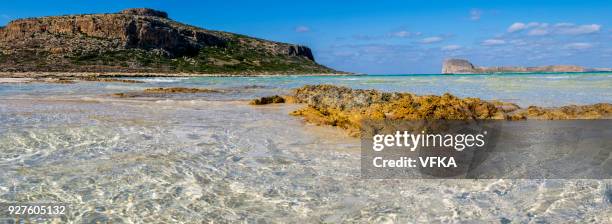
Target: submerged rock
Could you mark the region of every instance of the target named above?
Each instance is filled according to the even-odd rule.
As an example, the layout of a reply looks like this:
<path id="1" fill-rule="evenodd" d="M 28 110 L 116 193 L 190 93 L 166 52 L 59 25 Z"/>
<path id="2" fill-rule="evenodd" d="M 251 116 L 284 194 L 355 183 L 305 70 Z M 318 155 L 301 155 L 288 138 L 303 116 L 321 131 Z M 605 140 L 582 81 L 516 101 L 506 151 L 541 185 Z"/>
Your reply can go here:
<path id="1" fill-rule="evenodd" d="M 244 86 L 241 86 L 237 88 L 244 89 L 260 89 L 269 88 L 268 86 L 260 85 L 248 85 Z"/>
<path id="2" fill-rule="evenodd" d="M 279 103 L 285 103 L 285 99 L 282 97 L 278 95 L 273 95 L 275 96 L 263 97 L 259 99 L 252 100 L 250 103 L 252 105 L 261 105 Z"/>
<path id="3" fill-rule="evenodd" d="M 144 83 L 143 81 L 133 80 L 124 79 L 110 78 L 91 77 L 81 77 L 77 79 L 80 80 L 84 81 L 103 82 L 110 82 L 129 83 Z"/>
<path id="4" fill-rule="evenodd" d="M 136 96 L 135 94 L 125 93 L 115 93 L 111 94 L 112 97 L 121 98 L 137 97 Z"/>
<path id="5" fill-rule="evenodd" d="M 207 93 L 220 92 L 217 90 L 207 89 L 197 88 L 193 88 L 175 87 L 165 88 L 162 87 L 158 88 L 149 88 L 144 90 L 144 93 Z"/>
<path id="6" fill-rule="evenodd" d="M 42 79 L 35 79 L 29 82 L 40 82 L 45 83 L 62 84 L 72 84 L 76 83 L 74 80 L 61 78 L 57 79 L 55 78 L 46 78 Z"/>
<path id="7" fill-rule="evenodd" d="M 166 88 L 160 87 L 158 88 L 150 88 L 146 89 L 141 92 L 117 93 L 111 94 L 111 96 L 121 98 L 144 97 L 158 96 L 162 96 L 168 94 L 184 94 L 207 93 L 216 93 L 221 92 L 218 90 L 198 88 L 173 87 Z"/>

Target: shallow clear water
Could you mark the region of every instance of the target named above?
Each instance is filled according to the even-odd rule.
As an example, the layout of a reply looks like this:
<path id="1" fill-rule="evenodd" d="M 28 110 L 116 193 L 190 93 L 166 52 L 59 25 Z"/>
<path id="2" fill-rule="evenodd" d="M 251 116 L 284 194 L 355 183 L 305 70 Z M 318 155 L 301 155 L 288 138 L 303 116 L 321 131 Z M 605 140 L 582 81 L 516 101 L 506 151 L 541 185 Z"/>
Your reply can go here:
<path id="1" fill-rule="evenodd" d="M 465 76 L 424 76 L 256 77 L 146 78 L 144 84 L 103 83 L 83 82 L 71 85 L 51 84 L 0 84 L 0 202 L 15 201 L 25 202 L 42 201 L 69 202 L 73 207 L 70 222 L 112 221 L 116 223 L 185 222 L 215 221 L 228 222 L 305 222 L 457 222 L 475 220 L 503 223 L 507 221 L 556 223 L 561 222 L 587 222 L 604 223 L 612 221 L 612 180 L 365 180 L 360 177 L 359 140 L 348 137 L 337 128 L 313 126 L 287 114 L 299 105 L 249 106 L 246 101 L 254 97 L 288 92 L 291 88 L 309 84 L 324 83 L 392 91 L 406 91 L 421 94 L 437 94 L 448 92 L 461 96 L 511 100 L 522 105 L 555 105 L 611 102 L 612 74 L 595 73 L 591 74 L 565 74 Z M 222 93 L 182 95 L 154 98 L 116 99 L 106 94 L 162 86 L 182 86 L 223 89 Z"/>
<path id="2" fill-rule="evenodd" d="M 500 100 L 517 103 L 522 106 L 536 105 L 543 106 L 557 106 L 573 104 L 590 104 L 604 102 L 612 102 L 612 73 L 599 72 L 597 73 L 560 73 L 484 75 L 374 75 L 364 76 L 278 76 L 256 77 L 205 77 L 183 78 L 139 78 L 147 84 L 116 84 L 85 82 L 75 86 L 40 84 L 17 85 L 0 83 L 0 96 L 19 95 L 38 95 L 95 96 L 100 94 L 143 89 L 149 87 L 156 87 L 179 86 L 213 88 L 230 90 L 227 94 L 211 96 L 210 100 L 249 99 L 259 96 L 282 93 L 287 93 L 293 88 L 300 87 L 307 84 L 331 84 L 363 89 L 376 89 L 384 91 L 410 92 L 421 95 L 450 93 L 462 97 L 476 97 L 489 100 Z"/>

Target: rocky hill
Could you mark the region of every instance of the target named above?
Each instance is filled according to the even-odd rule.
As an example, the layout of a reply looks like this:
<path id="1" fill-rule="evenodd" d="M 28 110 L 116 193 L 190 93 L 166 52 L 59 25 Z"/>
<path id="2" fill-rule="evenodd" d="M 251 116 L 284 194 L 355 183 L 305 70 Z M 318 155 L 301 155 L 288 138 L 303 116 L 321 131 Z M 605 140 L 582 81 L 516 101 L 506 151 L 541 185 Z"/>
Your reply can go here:
<path id="1" fill-rule="evenodd" d="M 462 59 L 449 59 L 444 61 L 442 69 L 442 74 L 459 74 L 482 73 L 493 73 L 516 72 L 581 72 L 590 71 L 592 70 L 580 66 L 570 65 L 553 65 L 549 66 L 529 67 L 510 66 L 498 67 L 486 67 L 476 66 L 466 60 Z"/>
<path id="2" fill-rule="evenodd" d="M 0 71 L 7 72 L 53 71 L 62 72 L 144 72 L 242 74 L 282 74 L 333 73 L 337 71 L 316 63 L 313 54 L 308 47 L 264 40 L 226 32 L 208 30 L 180 23 L 169 19 L 166 13 L 153 9 L 125 9 L 118 13 L 57 16 L 13 20 L 5 27 L 0 27 Z"/>

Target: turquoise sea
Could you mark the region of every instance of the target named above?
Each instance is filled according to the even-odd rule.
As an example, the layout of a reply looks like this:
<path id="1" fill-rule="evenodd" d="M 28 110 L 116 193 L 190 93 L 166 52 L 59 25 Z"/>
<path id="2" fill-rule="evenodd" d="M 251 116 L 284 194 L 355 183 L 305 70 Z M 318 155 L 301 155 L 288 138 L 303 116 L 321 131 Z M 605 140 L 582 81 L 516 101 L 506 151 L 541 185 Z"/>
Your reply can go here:
<path id="1" fill-rule="evenodd" d="M 289 116 L 299 105 L 280 105 L 250 106 L 247 101 L 256 97 L 289 93 L 291 89 L 307 84 L 331 84 L 357 88 L 407 92 L 423 95 L 449 93 L 459 96 L 513 102 L 520 105 L 557 106 L 572 104 L 612 103 L 612 73 L 577 73 L 557 74 L 540 74 L 468 75 L 380 75 L 358 76 L 283 76 L 249 77 L 137 78 L 145 84 L 82 82 L 71 84 L 27 83 L 0 83 L 0 202 L 63 202 L 71 204 L 72 213 L 64 222 L 163 223 L 254 222 L 319 222 L 454 223 L 477 219 L 490 223 L 545 223 L 576 222 L 611 223 L 612 180 L 365 180 L 360 177 L 360 139 L 348 137 L 341 129 L 306 124 L 300 118 Z M 195 87 L 224 90 L 219 93 L 190 94 L 154 97 L 128 98 L 112 98 L 109 93 L 139 91 L 151 87 Z"/>
<path id="2" fill-rule="evenodd" d="M 235 100 L 248 99 L 271 94 L 288 93 L 290 89 L 309 84 L 331 84 L 363 89 L 376 89 L 384 91 L 410 92 L 421 95 L 450 93 L 462 97 L 476 97 L 489 100 L 500 100 L 517 103 L 522 106 L 534 105 L 543 106 L 557 106 L 573 104 L 589 104 L 612 101 L 612 73 L 600 72 L 596 73 L 531 73 L 475 75 L 451 75 L 429 74 L 397 75 L 330 76 L 275 76 L 253 77 L 204 77 L 182 78 L 138 78 L 147 82 L 146 84 L 132 84 L 128 85 L 87 83 L 73 86 L 40 84 L 19 85 L 9 84 L 0 84 L 0 97 L 23 94 L 28 95 L 44 95 L 53 94 L 78 97 L 90 96 L 121 91 L 137 90 L 150 87 L 182 86 L 204 88 L 235 89 L 253 89 L 249 91 L 237 91 L 233 94 L 210 97 L 219 100 L 231 99 Z"/>

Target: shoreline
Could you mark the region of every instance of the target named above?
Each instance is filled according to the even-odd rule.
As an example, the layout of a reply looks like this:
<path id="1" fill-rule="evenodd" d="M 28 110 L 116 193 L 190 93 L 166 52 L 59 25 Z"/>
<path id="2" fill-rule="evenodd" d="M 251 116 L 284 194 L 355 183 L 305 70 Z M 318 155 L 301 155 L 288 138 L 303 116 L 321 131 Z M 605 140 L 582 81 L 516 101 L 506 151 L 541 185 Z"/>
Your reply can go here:
<path id="1" fill-rule="evenodd" d="M 30 72 L 0 72 L 0 78 L 4 79 L 11 78 L 27 78 L 31 79 L 50 78 L 87 78 L 91 77 L 110 78 L 138 78 L 161 77 L 263 77 L 286 76 L 370 76 L 401 76 L 424 75 L 455 76 L 502 75 L 518 75 L 541 74 L 555 74 L 564 75 L 585 74 L 600 73 L 605 74 L 611 72 L 607 71 L 571 72 L 510 72 L 488 73 L 466 73 L 412 74 L 375 74 L 353 73 L 306 73 L 302 74 L 294 73 L 280 73 L 258 74 L 248 74 L 196 73 L 166 73 L 144 72 L 37 72 L 34 71 Z"/>
<path id="2" fill-rule="evenodd" d="M 217 74 L 195 73 L 161 73 L 139 72 L 0 72 L 0 78 L 72 78 L 95 77 L 121 77 L 134 78 L 157 77 L 259 77 L 282 76 L 362 76 L 366 74 L 342 73 L 307 73 L 303 74 L 285 73 L 255 74 Z"/>

